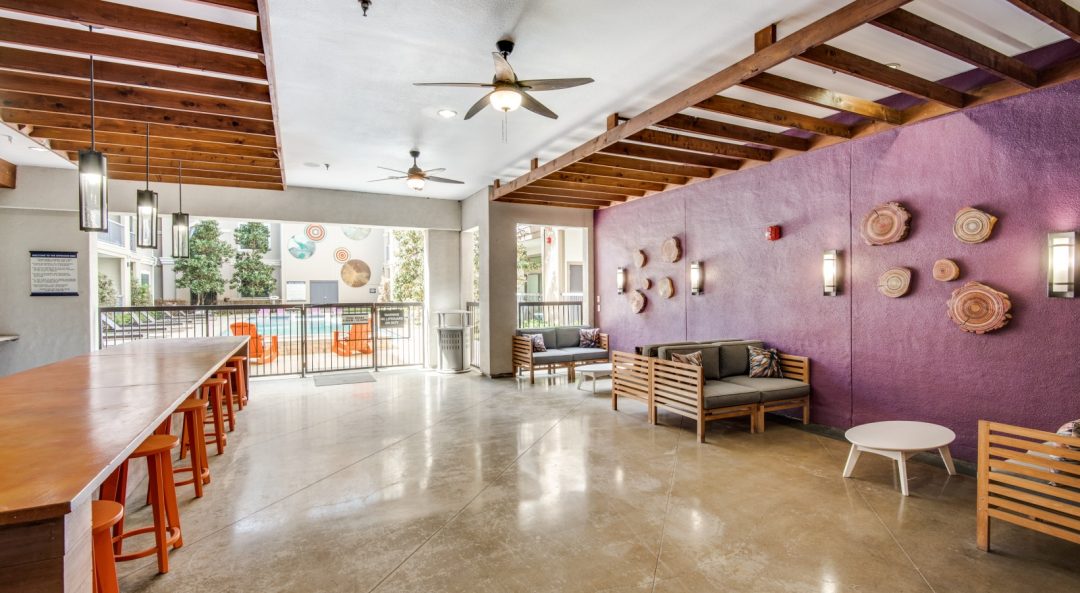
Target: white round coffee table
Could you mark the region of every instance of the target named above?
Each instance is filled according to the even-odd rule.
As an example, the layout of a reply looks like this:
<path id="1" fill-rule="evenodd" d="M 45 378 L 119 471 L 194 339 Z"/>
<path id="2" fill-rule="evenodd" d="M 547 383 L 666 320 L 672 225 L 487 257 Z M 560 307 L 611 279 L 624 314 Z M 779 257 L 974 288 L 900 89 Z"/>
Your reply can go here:
<path id="1" fill-rule="evenodd" d="M 945 427 L 931 423 L 912 421 L 883 421 L 856 426 L 846 431 L 845 436 L 852 444 L 842 477 L 850 477 L 862 451 L 872 453 L 897 460 L 902 494 L 906 497 L 909 493 L 907 481 L 906 460 L 918 452 L 935 450 L 939 452 L 950 476 L 956 473 L 948 446 L 957 438 L 953 431 Z"/>
<path id="2" fill-rule="evenodd" d="M 608 362 L 603 363 L 598 363 L 579 366 L 574 369 L 580 376 L 578 380 L 577 388 L 580 389 L 586 376 L 591 379 L 592 389 L 592 393 L 596 394 L 596 382 L 598 378 L 609 377 L 612 372 L 612 364 Z"/>

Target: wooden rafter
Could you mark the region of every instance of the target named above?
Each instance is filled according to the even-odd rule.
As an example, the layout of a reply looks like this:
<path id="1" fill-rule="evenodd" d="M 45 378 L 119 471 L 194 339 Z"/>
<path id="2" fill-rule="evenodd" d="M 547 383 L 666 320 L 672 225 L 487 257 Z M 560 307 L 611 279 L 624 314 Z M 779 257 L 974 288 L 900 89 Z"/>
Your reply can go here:
<path id="1" fill-rule="evenodd" d="M 243 12 L 252 13 L 258 13 L 259 11 L 257 0 L 192 0 L 199 3 L 228 8 Z"/>
<path id="2" fill-rule="evenodd" d="M 772 159 L 772 150 L 696 137 L 648 129 L 637 133 L 629 137 L 628 140 L 642 143 L 727 157 L 763 161 L 768 161 Z"/>
<path id="3" fill-rule="evenodd" d="M 16 186 L 16 179 L 17 167 L 13 164 L 0 158 L 0 188 L 14 189 Z"/>
<path id="4" fill-rule="evenodd" d="M 633 179 L 643 181 L 650 181 L 659 183 L 681 185 L 687 183 L 689 177 L 669 174 L 657 173 L 599 165 L 588 164 L 583 161 L 566 167 L 561 171 L 571 173 L 577 173 L 621 179 Z"/>
<path id="5" fill-rule="evenodd" d="M 183 150 L 158 149 L 151 147 L 149 153 L 152 158 L 175 159 L 186 161 L 190 161 L 251 166 L 276 170 L 280 167 L 278 159 L 225 154 L 218 152 L 208 153 Z M 123 155 L 135 157 L 145 155 L 145 147 L 106 144 L 98 142 L 95 149 L 109 155 Z M 90 142 L 53 141 L 49 144 L 54 150 L 63 151 L 76 151 L 90 147 Z"/>
<path id="6" fill-rule="evenodd" d="M 588 198 L 581 198 L 540 194 L 525 192 L 515 192 L 509 196 L 525 201 L 569 204 L 600 207 L 609 206 L 613 201 Z"/>
<path id="7" fill-rule="evenodd" d="M 276 159 L 278 154 L 275 149 L 241 145 L 231 145 L 183 139 L 165 138 L 150 135 L 149 147 L 170 150 L 182 150 L 230 155 L 247 156 Z M 91 134 L 88 130 L 79 130 L 60 128 L 34 127 L 28 134 L 33 138 L 54 141 L 72 141 L 89 143 Z M 146 145 L 147 139 L 145 134 L 133 134 L 109 132 L 98 130 L 95 135 L 97 142 L 116 145 L 142 147 Z"/>
<path id="8" fill-rule="evenodd" d="M 680 150 L 656 147 L 626 142 L 620 142 L 604 147 L 599 150 L 604 153 L 685 164 L 695 165 L 713 168 L 735 170 L 739 168 L 741 164 L 740 160 Z"/>
<path id="9" fill-rule="evenodd" d="M 1010 3 L 1075 40 L 1080 41 L 1080 12 L 1070 6 L 1061 0 L 1009 0 Z"/>
<path id="10" fill-rule="evenodd" d="M 914 97 L 936 102 L 956 108 L 963 107 L 967 98 L 965 94 L 945 86 L 834 47 L 824 45 L 811 49 L 800 56 L 801 60 L 896 90 Z"/>
<path id="11" fill-rule="evenodd" d="M 532 187 L 541 187 L 554 189 L 569 190 L 580 192 L 590 192 L 594 194 L 607 194 L 614 193 L 640 197 L 645 195 L 648 191 L 628 188 L 617 188 L 606 185 L 562 181 L 544 178 L 536 181 Z"/>
<path id="12" fill-rule="evenodd" d="M 779 126 L 801 130 L 817 134 L 847 138 L 852 138 L 852 130 L 850 126 L 828 120 L 817 118 L 799 113 L 752 103 L 718 95 L 705 100 L 695 106 L 695 108 L 744 118 Z"/>
<path id="13" fill-rule="evenodd" d="M 622 157 L 598 153 L 582 158 L 579 162 L 589 164 L 608 166 L 629 171 L 638 171 L 674 175 L 691 178 L 709 178 L 713 176 L 714 171 L 707 167 L 673 164 Z"/>
<path id="14" fill-rule="evenodd" d="M 185 160 L 183 166 L 186 176 L 189 171 L 213 171 L 231 173 L 243 173 L 255 175 L 280 174 L 277 169 L 250 166 Z M 108 164 L 134 165 L 146 168 L 146 158 L 142 156 L 113 155 L 108 156 Z M 151 167 L 162 167 L 179 168 L 181 159 L 157 158 L 151 156 L 150 161 Z M 76 151 L 66 153 L 70 161 L 77 161 L 78 156 Z"/>
<path id="15" fill-rule="evenodd" d="M 615 178 L 585 174 L 570 173 L 563 171 L 551 174 L 546 179 L 550 180 L 604 186 L 610 186 L 611 191 L 619 191 L 623 189 L 650 191 L 662 191 L 666 188 L 666 184 L 653 182 Z"/>
<path id="16" fill-rule="evenodd" d="M 252 181 L 235 179 L 212 179 L 189 176 L 186 167 L 183 178 L 184 184 L 235 187 L 254 189 L 283 190 L 282 183 Z M 110 172 L 109 179 L 143 182 L 147 179 L 145 173 L 124 173 L 120 172 L 114 173 Z M 158 183 L 177 184 L 180 180 L 179 176 L 156 175 L 152 174 L 148 177 L 151 183 Z"/>
<path id="17" fill-rule="evenodd" d="M 524 192 L 543 195 L 554 196 L 566 196 L 573 197 L 597 199 L 609 201 L 621 201 L 627 199 L 627 195 L 625 195 L 621 192 L 616 192 L 610 188 L 606 188 L 600 191 L 587 191 L 557 186 L 549 186 L 542 179 L 535 184 L 528 187 L 522 190 Z M 634 195 L 638 195 L 635 191 Z"/>
<path id="18" fill-rule="evenodd" d="M 244 173 L 223 172 L 184 168 L 185 181 L 188 177 L 212 179 L 230 179 L 260 182 L 280 183 L 280 177 L 276 175 L 259 175 Z M 109 171 L 138 174 L 146 172 L 145 165 L 120 164 L 109 162 Z M 180 171 L 178 167 L 151 166 L 149 170 L 150 174 L 173 176 L 179 176 Z"/>
<path id="19" fill-rule="evenodd" d="M 813 105 L 846 112 L 892 124 L 903 124 L 903 117 L 900 111 L 868 99 L 852 96 L 768 73 L 763 73 L 740 83 L 745 87 Z"/>
<path id="20" fill-rule="evenodd" d="M 754 128 L 742 126 L 705 118 L 700 118 L 682 114 L 677 114 L 655 123 L 657 127 L 681 130 L 698 134 L 712 136 L 780 148 L 803 151 L 809 149 L 809 141 L 803 138 L 770 132 Z"/>

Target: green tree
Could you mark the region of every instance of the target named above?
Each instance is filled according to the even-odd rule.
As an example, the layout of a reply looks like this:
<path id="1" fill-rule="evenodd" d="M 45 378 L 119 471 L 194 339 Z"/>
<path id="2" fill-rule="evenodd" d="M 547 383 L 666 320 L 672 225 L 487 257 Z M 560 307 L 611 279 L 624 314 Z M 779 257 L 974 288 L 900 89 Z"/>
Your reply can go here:
<path id="1" fill-rule="evenodd" d="M 424 281 L 423 277 L 424 265 L 424 232 L 417 230 L 395 230 L 392 234 L 395 245 L 394 255 L 396 263 L 392 293 L 392 298 L 397 302 L 422 302 L 424 298 Z"/>
<path id="2" fill-rule="evenodd" d="M 263 261 L 263 257 L 269 250 L 269 227 L 261 222 L 249 222 L 237 227 L 234 233 L 234 238 L 241 251 L 237 256 L 230 284 L 243 297 L 265 297 L 277 288 L 277 283 L 273 275 L 273 268 Z"/>
<path id="3" fill-rule="evenodd" d="M 189 257 L 177 260 L 175 266 L 177 287 L 188 288 L 191 292 L 191 304 L 212 304 L 220 293 L 224 292 L 226 284 L 220 269 L 236 255 L 234 248 L 221 238 L 220 226 L 216 220 L 204 220 L 193 227 L 192 235 L 189 241 Z"/>
<path id="4" fill-rule="evenodd" d="M 130 280 L 130 294 L 132 306 L 149 306 L 152 304 L 149 286 L 139 281 L 132 273 Z"/>
<path id="5" fill-rule="evenodd" d="M 530 257 L 523 241 L 517 241 L 517 283 L 523 292 L 525 289 L 526 281 L 529 274 L 537 273 L 541 271 L 541 259 L 538 257 Z"/>
<path id="6" fill-rule="evenodd" d="M 475 302 L 480 302 L 480 242 L 479 231 L 472 233 L 472 263 L 471 286 L 471 300 Z"/>
<path id="7" fill-rule="evenodd" d="M 111 279 L 105 275 L 99 273 L 98 278 L 98 301 L 100 307 L 109 307 L 116 306 L 119 294 L 116 287 Z"/>

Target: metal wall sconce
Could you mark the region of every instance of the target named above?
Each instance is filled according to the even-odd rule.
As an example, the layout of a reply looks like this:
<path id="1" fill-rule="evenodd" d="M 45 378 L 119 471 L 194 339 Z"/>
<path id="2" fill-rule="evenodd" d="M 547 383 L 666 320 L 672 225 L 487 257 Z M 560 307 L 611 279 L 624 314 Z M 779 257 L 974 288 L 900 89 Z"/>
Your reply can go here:
<path id="1" fill-rule="evenodd" d="M 616 272 L 617 294 L 624 294 L 625 290 L 625 279 L 626 277 L 625 268 L 619 267 Z"/>
<path id="2" fill-rule="evenodd" d="M 1076 298 L 1076 273 L 1077 231 L 1048 233 L 1048 296 L 1054 298 Z"/>
<path id="3" fill-rule="evenodd" d="M 840 267 L 839 252 L 836 250 L 826 250 L 823 255 L 823 264 L 822 268 L 823 278 L 823 296 L 836 296 L 839 294 L 840 278 Z"/>
<path id="4" fill-rule="evenodd" d="M 699 295 L 703 294 L 704 284 L 704 279 L 703 262 L 699 261 L 693 261 L 690 265 L 690 288 L 691 295 Z"/>

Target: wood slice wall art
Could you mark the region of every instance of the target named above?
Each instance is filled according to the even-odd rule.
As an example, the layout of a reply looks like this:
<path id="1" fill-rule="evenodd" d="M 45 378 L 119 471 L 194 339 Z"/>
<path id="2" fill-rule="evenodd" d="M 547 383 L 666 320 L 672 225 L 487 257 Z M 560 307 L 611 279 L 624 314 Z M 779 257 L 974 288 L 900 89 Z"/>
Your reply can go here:
<path id="1" fill-rule="evenodd" d="M 678 261 L 681 257 L 681 247 L 679 239 L 675 237 L 670 237 L 661 244 L 661 259 L 666 262 L 673 263 Z"/>
<path id="2" fill-rule="evenodd" d="M 900 267 L 895 267 L 886 271 L 879 277 L 878 286 L 879 292 L 885 296 L 892 298 L 896 298 L 904 296 L 909 290 L 911 278 L 911 269 Z"/>
<path id="3" fill-rule="evenodd" d="M 638 283 L 639 290 L 643 291 L 647 290 L 651 288 L 651 280 L 647 277 L 642 277 Z"/>
<path id="4" fill-rule="evenodd" d="M 982 334 L 1002 328 L 1008 323 L 1012 316 L 1009 312 L 1011 308 L 1011 302 L 1008 295 L 984 284 L 972 281 L 955 290 L 947 304 L 948 315 L 963 331 L 978 334 Z"/>
<path id="5" fill-rule="evenodd" d="M 946 282 L 956 280 L 960 274 L 959 266 L 952 259 L 938 259 L 933 266 L 933 277 L 939 281 Z"/>
<path id="6" fill-rule="evenodd" d="M 638 314 L 642 312 L 646 306 L 647 300 L 643 293 L 635 290 L 636 291 L 631 292 L 629 298 L 631 308 L 634 314 Z"/>
<path id="7" fill-rule="evenodd" d="M 877 206 L 865 215 L 859 228 L 861 236 L 867 244 L 874 246 L 885 245 L 901 241 L 907 237 L 909 231 L 911 215 L 903 206 L 896 202 L 887 202 Z"/>
<path id="8" fill-rule="evenodd" d="M 636 267 L 641 268 L 645 266 L 647 262 L 647 257 L 645 253 L 641 250 L 637 250 L 634 254 L 634 262 Z"/>
<path id="9" fill-rule="evenodd" d="M 984 242 L 989 238 L 998 219 L 987 213 L 971 207 L 966 207 L 958 211 L 955 218 L 953 229 L 954 236 L 963 243 L 974 244 Z"/>
<path id="10" fill-rule="evenodd" d="M 674 285 L 672 279 L 669 277 L 663 277 L 658 284 L 658 289 L 659 293 L 662 298 L 669 299 L 674 296 Z"/>

